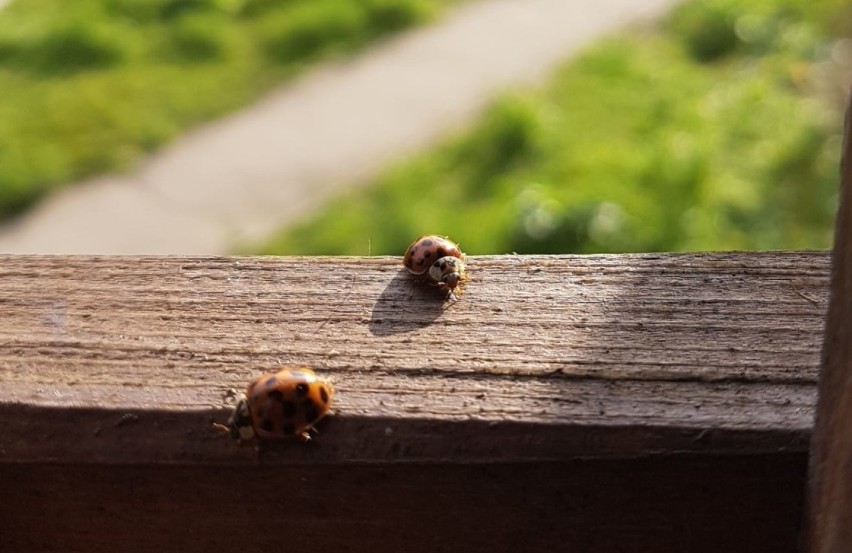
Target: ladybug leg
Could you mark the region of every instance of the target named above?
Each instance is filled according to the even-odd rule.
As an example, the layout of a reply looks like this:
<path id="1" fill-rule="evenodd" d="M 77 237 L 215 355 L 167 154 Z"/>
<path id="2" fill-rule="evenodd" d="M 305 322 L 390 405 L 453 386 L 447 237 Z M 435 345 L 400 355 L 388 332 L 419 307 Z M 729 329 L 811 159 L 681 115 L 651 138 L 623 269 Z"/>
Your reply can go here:
<path id="1" fill-rule="evenodd" d="M 438 286 L 441 291 L 444 295 L 446 300 L 454 302 L 458 301 L 458 297 L 453 290 L 456 290 L 445 283 L 439 283 Z"/>
<path id="2" fill-rule="evenodd" d="M 319 430 L 315 427 L 311 426 L 301 433 L 296 436 L 304 443 L 307 444 L 311 442 L 312 438 L 311 433 L 315 434 L 319 434 Z"/>
<path id="3" fill-rule="evenodd" d="M 212 425 L 212 429 L 219 433 L 222 436 L 230 434 L 230 428 L 224 424 L 213 422 Z"/>

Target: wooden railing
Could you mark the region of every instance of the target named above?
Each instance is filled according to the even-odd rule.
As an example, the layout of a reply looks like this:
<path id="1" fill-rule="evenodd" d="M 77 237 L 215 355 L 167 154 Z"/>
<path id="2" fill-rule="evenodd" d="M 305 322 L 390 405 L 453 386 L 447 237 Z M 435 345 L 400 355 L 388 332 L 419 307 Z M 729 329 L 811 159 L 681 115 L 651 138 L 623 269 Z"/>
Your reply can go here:
<path id="1" fill-rule="evenodd" d="M 411 281 L 398 258 L 0 257 L 0 387 L 0 473 L 6 494 L 0 501 L 0 548 L 5 551 L 41 551 L 57 547 L 68 551 L 256 549 L 278 543 L 326 550 L 417 551 L 467 548 L 477 551 L 525 550 L 792 551 L 803 514 L 806 461 L 829 288 L 829 256 L 825 253 L 733 253 L 726 254 L 470 257 L 471 278 L 458 302 L 443 302 L 436 290 Z M 337 392 L 335 414 L 318 425 L 320 433 L 308 447 L 294 441 L 262 451 L 238 446 L 211 426 L 226 421 L 235 396 L 253 377 L 283 364 L 312 366 L 333 379 Z"/>

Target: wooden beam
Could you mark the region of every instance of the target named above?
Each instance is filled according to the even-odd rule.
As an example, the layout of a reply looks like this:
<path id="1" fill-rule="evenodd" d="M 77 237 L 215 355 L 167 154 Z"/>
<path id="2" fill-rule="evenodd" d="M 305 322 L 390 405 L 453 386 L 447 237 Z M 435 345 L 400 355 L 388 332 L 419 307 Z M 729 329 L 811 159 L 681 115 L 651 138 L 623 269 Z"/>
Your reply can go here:
<path id="1" fill-rule="evenodd" d="M 396 258 L 244 258 L 0 257 L 0 311 L 0 419 L 0 462 L 205 463 L 253 463 L 256 457 L 210 429 L 213 421 L 225 422 L 234 397 L 228 390 L 242 390 L 251 378 L 282 364 L 309 365 L 336 380 L 338 413 L 323 423 L 314 448 L 285 448 L 278 462 L 427 461 L 438 459 L 508 461 L 637 456 L 676 451 L 754 453 L 806 450 L 810 430 L 828 281 L 828 256 L 821 253 L 471 257 L 471 279 L 458 303 L 443 303 L 434 289 L 413 283 Z"/>
<path id="2" fill-rule="evenodd" d="M 804 482 L 829 281 L 829 255 L 789 252 L 612 256 L 503 256 L 470 258 L 471 278 L 460 301 L 445 304 L 433 289 L 413 283 L 396 258 L 0 257 L 0 551 L 123 552 L 296 549 L 365 552 L 561 550 L 793 553 L 802 516 Z M 310 365 L 336 381 L 336 414 L 320 423 L 321 433 L 309 447 L 293 441 L 259 454 L 216 433 L 211 424 L 226 421 L 235 396 L 254 376 L 284 364 Z"/>
<path id="3" fill-rule="evenodd" d="M 835 242 L 832 258 L 832 277 L 830 303 L 827 319 L 819 386 L 819 398 L 810 467 L 809 520 L 810 551 L 814 553 L 840 553 L 849 551 L 852 543 L 852 98 L 847 113 L 841 167 L 840 204 L 836 221 Z"/>

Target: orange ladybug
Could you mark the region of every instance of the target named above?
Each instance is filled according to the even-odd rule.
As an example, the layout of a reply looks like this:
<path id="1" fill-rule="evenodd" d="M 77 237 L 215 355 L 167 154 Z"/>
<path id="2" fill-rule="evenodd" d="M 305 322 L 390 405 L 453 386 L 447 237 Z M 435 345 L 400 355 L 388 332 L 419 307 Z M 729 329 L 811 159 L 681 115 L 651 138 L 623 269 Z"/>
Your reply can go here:
<path id="1" fill-rule="evenodd" d="M 413 242 L 406 251 L 403 262 L 406 269 L 413 274 L 423 276 L 426 280 L 454 297 L 454 292 L 467 277 L 465 263 L 465 257 L 458 245 L 448 238 L 435 235 L 424 235 Z"/>
<path id="2" fill-rule="evenodd" d="M 314 430 L 314 424 L 329 414 L 333 395 L 333 387 L 328 380 L 317 376 L 311 369 L 306 368 L 284 367 L 277 372 L 264 374 L 253 381 L 248 387 L 244 397 L 237 404 L 227 424 L 231 437 L 240 442 L 257 438 L 261 440 L 281 440 L 294 435 L 304 442 L 310 441 L 310 431 Z"/>

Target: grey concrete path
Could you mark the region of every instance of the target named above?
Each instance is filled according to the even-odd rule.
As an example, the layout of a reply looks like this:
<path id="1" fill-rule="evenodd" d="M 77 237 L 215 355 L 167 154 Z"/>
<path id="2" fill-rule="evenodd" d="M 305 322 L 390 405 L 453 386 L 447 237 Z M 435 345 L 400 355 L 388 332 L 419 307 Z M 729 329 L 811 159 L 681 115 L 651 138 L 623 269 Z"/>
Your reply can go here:
<path id="1" fill-rule="evenodd" d="M 638 19 L 653 18 L 665 12 L 677 0 L 481 0 L 460 6 L 436 25 L 412 31 L 370 50 L 353 60 L 319 68 L 239 113 L 192 131 L 127 174 L 106 176 L 72 186 L 46 199 L 23 217 L 0 228 L 0 253 L 174 254 L 224 254 L 239 246 L 259 243 L 275 231 L 309 213 L 338 192 L 364 181 L 392 160 L 429 145 L 437 137 L 473 118 L 501 89 L 536 81 L 557 63 L 600 36 Z"/>

